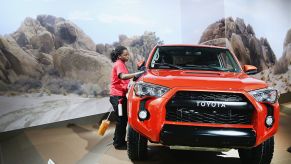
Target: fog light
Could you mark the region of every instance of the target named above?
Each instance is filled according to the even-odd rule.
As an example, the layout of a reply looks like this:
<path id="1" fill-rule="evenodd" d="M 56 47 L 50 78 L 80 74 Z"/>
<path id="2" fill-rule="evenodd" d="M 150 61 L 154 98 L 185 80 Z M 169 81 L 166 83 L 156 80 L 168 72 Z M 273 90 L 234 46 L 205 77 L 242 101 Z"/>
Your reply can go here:
<path id="1" fill-rule="evenodd" d="M 266 120 L 265 122 L 267 127 L 271 127 L 272 126 L 274 121 L 272 116 L 268 116 L 267 115 Z"/>
<path id="2" fill-rule="evenodd" d="M 146 110 L 143 110 L 139 111 L 138 115 L 140 120 L 144 120 L 148 118 L 148 112 Z"/>

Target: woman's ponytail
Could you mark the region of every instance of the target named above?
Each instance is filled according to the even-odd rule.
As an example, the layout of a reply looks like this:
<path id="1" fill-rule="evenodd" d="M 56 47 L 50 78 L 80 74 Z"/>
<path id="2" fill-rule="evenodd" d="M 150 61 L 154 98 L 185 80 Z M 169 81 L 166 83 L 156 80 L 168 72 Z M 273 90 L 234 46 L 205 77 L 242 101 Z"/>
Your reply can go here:
<path id="1" fill-rule="evenodd" d="M 111 58 L 112 62 L 115 62 L 118 58 L 123 52 L 125 50 L 127 50 L 127 48 L 123 46 L 118 46 L 114 49 L 113 49 L 110 55 L 111 55 Z"/>

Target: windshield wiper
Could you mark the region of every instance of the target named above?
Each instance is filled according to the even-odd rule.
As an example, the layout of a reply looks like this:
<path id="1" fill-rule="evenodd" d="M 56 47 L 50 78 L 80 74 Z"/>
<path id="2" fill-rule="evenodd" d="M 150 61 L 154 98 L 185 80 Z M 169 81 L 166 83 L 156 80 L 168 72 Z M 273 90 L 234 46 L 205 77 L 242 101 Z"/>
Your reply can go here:
<path id="1" fill-rule="evenodd" d="M 163 66 L 167 66 L 173 68 L 180 69 L 184 69 L 184 68 L 180 66 L 167 63 L 154 63 L 154 65 Z"/>
<path id="2" fill-rule="evenodd" d="M 217 67 L 206 65 L 185 65 L 188 67 L 199 68 L 197 69 L 204 70 L 208 70 L 223 71 L 227 71 L 227 72 L 231 70 L 225 68 Z"/>
<path id="3" fill-rule="evenodd" d="M 217 67 L 210 66 L 207 68 L 220 71 L 224 71 L 229 72 L 230 70 L 225 68 Z"/>

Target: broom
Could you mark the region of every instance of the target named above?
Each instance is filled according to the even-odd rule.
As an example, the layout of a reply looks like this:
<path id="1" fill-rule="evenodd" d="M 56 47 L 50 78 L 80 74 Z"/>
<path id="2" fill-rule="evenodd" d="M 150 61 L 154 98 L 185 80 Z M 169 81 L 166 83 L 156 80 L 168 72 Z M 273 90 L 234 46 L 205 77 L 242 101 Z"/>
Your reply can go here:
<path id="1" fill-rule="evenodd" d="M 102 122 L 98 130 L 98 135 L 103 136 L 107 129 L 108 129 L 110 122 L 109 120 L 108 120 L 112 111 L 111 111 L 107 117 L 107 119 L 103 120 L 102 121 Z"/>

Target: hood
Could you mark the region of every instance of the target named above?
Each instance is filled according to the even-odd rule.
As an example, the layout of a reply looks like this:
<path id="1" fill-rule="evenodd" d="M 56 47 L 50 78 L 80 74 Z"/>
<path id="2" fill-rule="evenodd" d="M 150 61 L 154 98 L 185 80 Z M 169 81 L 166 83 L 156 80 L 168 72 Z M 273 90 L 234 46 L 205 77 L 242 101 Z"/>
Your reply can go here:
<path id="1" fill-rule="evenodd" d="M 243 91 L 241 90 L 247 91 L 264 88 L 268 85 L 263 81 L 253 78 L 244 73 L 226 72 L 209 71 L 187 70 L 181 70 L 159 69 L 149 69 L 145 75 L 141 79 L 142 81 L 163 86 L 170 88 L 179 87 L 185 87 L 189 88 L 190 87 L 194 89 L 209 90 L 222 90 Z"/>

